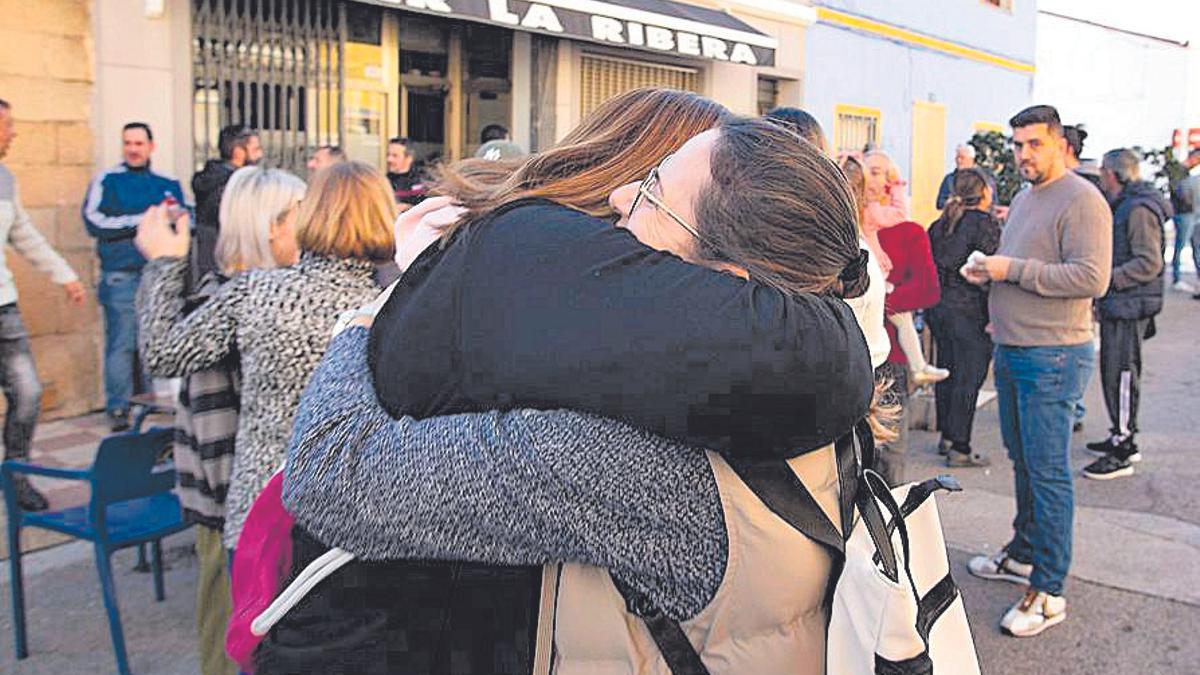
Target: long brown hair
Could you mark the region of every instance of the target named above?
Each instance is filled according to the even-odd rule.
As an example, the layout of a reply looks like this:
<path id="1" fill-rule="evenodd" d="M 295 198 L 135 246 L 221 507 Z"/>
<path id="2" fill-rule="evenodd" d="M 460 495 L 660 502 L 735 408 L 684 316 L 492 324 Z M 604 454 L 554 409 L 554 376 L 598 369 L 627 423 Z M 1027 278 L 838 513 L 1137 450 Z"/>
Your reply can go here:
<path id="1" fill-rule="evenodd" d="M 787 293 L 832 293 L 841 297 L 859 296 L 868 283 L 865 264 L 859 264 L 858 207 L 846 178 L 838 166 L 821 151 L 790 130 L 757 118 L 728 118 L 721 123 L 711 158 L 712 188 L 704 191 L 697 200 L 695 211 L 701 237 L 698 258 L 717 263 L 729 263 L 746 269 L 750 277 Z"/>
<path id="2" fill-rule="evenodd" d="M 865 171 L 862 162 L 852 156 L 846 156 L 841 163 L 841 168 L 847 180 L 856 203 L 860 224 L 860 233 L 862 214 L 866 207 L 865 184 Z"/>
<path id="3" fill-rule="evenodd" d="M 693 93 L 669 89 L 641 88 L 619 95 L 600 105 L 553 148 L 520 161 L 507 163 L 483 160 L 468 160 L 444 167 L 437 173 L 434 192 L 453 196 L 468 212 L 459 223 L 468 223 L 507 203 L 526 198 L 545 198 L 596 217 L 612 219 L 617 215 L 608 202 L 610 194 L 620 186 L 640 180 L 653 168 L 692 137 L 716 126 L 730 113 L 720 104 Z"/>
<path id="4" fill-rule="evenodd" d="M 940 218 L 945 224 L 947 235 L 952 235 L 958 223 L 967 209 L 978 208 L 983 199 L 987 185 L 987 179 L 981 169 L 973 168 L 956 170 L 953 175 L 953 188 L 951 197 L 946 201 L 945 206 Z"/>
<path id="5" fill-rule="evenodd" d="M 695 204 L 696 224 L 702 237 L 698 250 L 698 262 L 729 263 L 745 269 L 750 278 L 790 294 L 827 293 L 845 298 L 861 296 L 869 287 L 869 274 L 859 240 L 860 206 L 853 188 L 838 165 L 816 147 L 788 129 L 763 120 L 731 117 L 721 123 L 711 158 L 712 188 L 704 191 Z M 889 380 L 877 380 L 868 418 L 876 438 L 883 442 L 895 440 L 899 406 L 884 402 Z"/>

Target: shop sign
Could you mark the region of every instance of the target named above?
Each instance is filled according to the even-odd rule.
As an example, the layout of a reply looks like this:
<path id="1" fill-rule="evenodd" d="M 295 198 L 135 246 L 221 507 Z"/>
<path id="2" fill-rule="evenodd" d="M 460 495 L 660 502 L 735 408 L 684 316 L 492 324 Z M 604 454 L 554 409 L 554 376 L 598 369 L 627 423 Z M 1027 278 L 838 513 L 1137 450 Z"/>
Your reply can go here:
<path id="1" fill-rule="evenodd" d="M 775 61 L 776 40 L 725 14 L 666 0 L 639 0 L 636 5 L 592 0 L 544 0 L 540 2 L 521 0 L 371 0 L 376 4 L 512 27 L 517 29 L 688 57 L 695 57 L 754 66 L 773 66 Z M 703 16 L 714 16 L 715 21 L 703 21 Z"/>

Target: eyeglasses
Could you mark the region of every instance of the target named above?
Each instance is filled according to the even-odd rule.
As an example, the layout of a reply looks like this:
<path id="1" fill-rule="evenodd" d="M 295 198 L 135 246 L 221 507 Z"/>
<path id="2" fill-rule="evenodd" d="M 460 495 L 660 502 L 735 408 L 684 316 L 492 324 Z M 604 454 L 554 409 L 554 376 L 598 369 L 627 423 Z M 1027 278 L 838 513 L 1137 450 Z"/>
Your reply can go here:
<path id="1" fill-rule="evenodd" d="M 657 208 L 663 212 L 697 239 L 703 239 L 697 229 L 674 211 L 664 202 L 652 192 L 652 188 L 659 183 L 659 167 L 651 168 L 645 179 L 639 184 L 638 191 L 630 206 L 630 215 L 636 210 L 643 197 Z"/>

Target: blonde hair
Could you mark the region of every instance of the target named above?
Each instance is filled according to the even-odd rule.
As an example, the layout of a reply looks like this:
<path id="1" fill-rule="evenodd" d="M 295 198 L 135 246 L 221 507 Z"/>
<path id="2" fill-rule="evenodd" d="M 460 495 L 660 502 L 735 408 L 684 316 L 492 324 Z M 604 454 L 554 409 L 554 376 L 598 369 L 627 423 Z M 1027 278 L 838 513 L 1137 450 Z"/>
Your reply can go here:
<path id="1" fill-rule="evenodd" d="M 219 208 L 219 232 L 214 253 L 218 267 L 226 276 L 253 269 L 271 269 L 277 266 L 270 244 L 271 227 L 281 221 L 300 201 L 305 193 L 305 184 L 301 179 L 283 170 L 247 166 L 234 172 L 225 186 Z"/>
<path id="2" fill-rule="evenodd" d="M 394 257 L 395 243 L 392 226 L 396 216 L 394 197 L 389 185 L 377 169 L 361 162 L 352 161 L 332 165 L 316 174 L 300 207 L 297 225 L 297 242 L 301 250 L 336 258 L 353 258 L 369 260 L 386 260 Z"/>

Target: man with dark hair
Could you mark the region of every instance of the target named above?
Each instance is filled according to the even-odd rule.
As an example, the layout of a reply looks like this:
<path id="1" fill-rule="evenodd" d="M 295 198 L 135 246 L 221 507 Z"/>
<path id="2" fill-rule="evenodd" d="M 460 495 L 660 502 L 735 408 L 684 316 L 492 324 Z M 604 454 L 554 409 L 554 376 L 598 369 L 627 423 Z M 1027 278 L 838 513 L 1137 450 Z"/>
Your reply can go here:
<path id="1" fill-rule="evenodd" d="M 1083 161 L 1082 156 L 1086 139 L 1088 134 L 1081 124 L 1064 126 L 1064 137 L 1067 143 L 1065 163 L 1066 167 L 1087 180 L 1103 192 L 1100 182 L 1100 173 L 1099 168 L 1093 160 Z"/>
<path id="2" fill-rule="evenodd" d="M 1072 559 L 1073 485 L 1069 458 L 1073 411 L 1093 366 L 1092 300 L 1108 291 L 1112 260 L 1112 224 L 1110 208 L 1100 193 L 1066 167 L 1066 141 L 1056 109 L 1043 105 L 1025 109 L 1012 118 L 1014 154 L 1022 177 L 1030 183 L 1013 200 L 997 254 L 969 263 L 963 272 L 971 283 L 990 284 L 989 311 L 995 339 L 995 377 L 1002 437 L 1014 467 L 1017 512 L 1012 540 L 996 555 L 974 557 L 967 566 L 972 574 L 983 578 L 1013 581 L 1030 585 L 1023 598 L 1002 617 L 1001 630 L 1017 637 L 1033 636 L 1065 619 L 1064 582 Z"/>
<path id="3" fill-rule="evenodd" d="M 827 144 L 823 130 L 818 120 L 809 113 L 801 109 L 792 107 L 777 107 L 766 114 L 765 119 L 772 122 L 779 123 L 792 130 L 824 153 L 828 154 Z"/>
<path id="4" fill-rule="evenodd" d="M 499 124 L 487 124 L 481 131 L 481 144 L 485 144 L 491 141 L 498 140 L 510 140 L 510 132 L 506 126 Z"/>
<path id="5" fill-rule="evenodd" d="M 481 129 L 481 145 L 475 153 L 476 158 L 494 161 L 520 158 L 527 154 L 521 147 L 511 140 L 510 133 L 507 127 L 499 124 L 490 124 Z"/>
<path id="6" fill-rule="evenodd" d="M 6 259 L 6 246 L 10 246 L 40 271 L 48 275 L 53 282 L 62 285 L 71 304 L 82 305 L 87 292 L 68 263 L 54 250 L 34 224 L 22 204 L 14 175 L 0 162 L 0 374 L 0 386 L 8 403 L 3 427 L 4 459 L 28 459 L 35 427 L 40 410 L 42 387 L 37 375 L 29 341 L 17 303 L 17 289 Z M 32 486 L 24 475 L 14 473 L 12 480 L 16 500 L 23 510 L 40 511 L 49 507 L 46 499 Z M 7 101 L 0 99 L 0 160 L 4 159 L 16 135 L 11 107 Z"/>
<path id="7" fill-rule="evenodd" d="M 258 132 L 242 124 L 232 124 L 221 129 L 218 138 L 219 159 L 208 159 L 204 168 L 192 177 L 192 187 L 196 202 L 196 212 L 194 236 L 189 257 L 189 272 L 186 288 L 188 293 L 197 288 L 202 277 L 216 269 L 215 246 L 219 230 L 219 208 L 225 185 L 236 170 L 244 166 L 258 164 L 263 154 Z"/>
<path id="8" fill-rule="evenodd" d="M 1134 151 L 1124 148 L 1105 153 L 1101 169 L 1102 188 L 1113 206 L 1113 255 L 1110 288 L 1097 305 L 1100 322 L 1100 365 L 1102 388 L 1111 423 L 1110 438 L 1087 445 L 1088 450 L 1101 457 L 1083 470 L 1084 477 L 1105 480 L 1134 474 L 1132 463 L 1142 459 L 1135 441 L 1140 394 L 1141 354 L 1142 340 L 1154 334 L 1154 318 L 1163 306 L 1164 223 L 1172 214 L 1171 207 L 1156 188 L 1140 176 L 1140 158 Z"/>
<path id="9" fill-rule="evenodd" d="M 97 240 L 97 250 L 101 265 L 101 276 L 97 295 L 103 308 L 105 327 L 104 375 L 107 412 L 111 429 L 119 432 L 128 428 L 129 399 L 136 389 L 149 391 L 149 382 L 137 359 L 137 320 L 134 302 L 145 260 L 135 247 L 133 241 L 142 214 L 151 206 L 159 204 L 169 197 L 182 205 L 185 199 L 179 181 L 153 172 L 150 164 L 155 145 L 150 127 L 141 121 L 126 124 L 122 130 L 123 162 L 98 173 L 90 184 L 82 208 L 82 215 L 88 234 Z"/>
<path id="10" fill-rule="evenodd" d="M 415 165 L 415 159 L 408 146 L 409 140 L 403 136 L 390 139 L 386 156 L 387 177 L 394 192 L 398 210 L 402 212 L 421 202 L 425 198 L 426 191 L 420 172 Z"/>
<path id="11" fill-rule="evenodd" d="M 334 145 L 323 145 L 314 150 L 306 165 L 307 168 L 311 174 L 338 163 L 347 161 L 347 156 L 340 146 Z"/>

